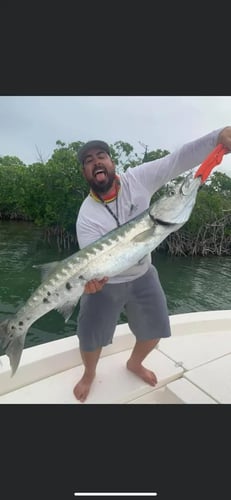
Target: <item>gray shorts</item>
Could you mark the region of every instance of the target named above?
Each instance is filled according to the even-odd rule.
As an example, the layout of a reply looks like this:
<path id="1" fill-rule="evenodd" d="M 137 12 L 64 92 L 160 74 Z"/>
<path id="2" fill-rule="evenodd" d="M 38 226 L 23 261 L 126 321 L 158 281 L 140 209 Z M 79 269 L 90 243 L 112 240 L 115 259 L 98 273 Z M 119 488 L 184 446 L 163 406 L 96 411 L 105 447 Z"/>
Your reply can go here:
<path id="1" fill-rule="evenodd" d="M 109 284 L 105 284 L 101 291 L 91 294 L 83 294 L 80 300 L 80 310 L 78 316 L 77 334 L 79 338 L 79 344 L 82 351 L 92 351 L 112 343 L 113 335 L 121 312 L 124 310 L 130 328 L 137 340 L 148 340 L 171 336 L 169 319 L 166 298 L 159 280 L 158 273 L 154 266 L 151 266 L 147 272 L 141 277 L 126 283 Z"/>

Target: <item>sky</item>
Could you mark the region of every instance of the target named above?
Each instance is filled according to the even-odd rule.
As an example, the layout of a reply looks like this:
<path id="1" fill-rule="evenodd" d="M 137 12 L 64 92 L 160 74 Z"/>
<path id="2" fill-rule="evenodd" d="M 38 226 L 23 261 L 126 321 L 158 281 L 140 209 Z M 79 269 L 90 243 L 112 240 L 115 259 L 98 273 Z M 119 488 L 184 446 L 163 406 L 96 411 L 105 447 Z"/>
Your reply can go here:
<path id="1" fill-rule="evenodd" d="M 160 149 L 165 149 L 172 152 L 185 143 L 208 133 L 216 129 L 231 125 L 231 96 L 0 96 L 0 156 L 10 155 L 19 157 L 26 165 L 34 163 L 42 158 L 45 163 L 51 156 L 56 146 L 56 141 L 60 140 L 68 144 L 75 141 L 86 141 L 94 139 L 100 139 L 112 144 L 119 140 L 127 142 L 133 146 L 135 152 L 142 156 L 144 148 L 140 143 L 146 145 L 149 151 Z M 231 177 L 231 155 L 226 155 L 217 169 Z"/>

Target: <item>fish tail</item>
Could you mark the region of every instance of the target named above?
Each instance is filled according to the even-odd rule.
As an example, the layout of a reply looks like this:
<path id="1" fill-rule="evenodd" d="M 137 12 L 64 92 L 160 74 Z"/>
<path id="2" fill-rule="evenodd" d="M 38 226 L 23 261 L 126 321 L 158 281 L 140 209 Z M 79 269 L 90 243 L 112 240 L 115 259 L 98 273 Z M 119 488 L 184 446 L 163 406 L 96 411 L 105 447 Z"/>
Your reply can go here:
<path id="1" fill-rule="evenodd" d="M 24 346 L 25 341 L 25 337 L 27 332 L 23 332 L 23 333 L 19 335 L 13 334 L 9 331 L 8 325 L 10 320 L 5 320 L 0 323 L 0 343 L 5 353 L 9 358 L 12 374 L 10 375 L 14 375 L 18 367 L 21 357 Z"/>

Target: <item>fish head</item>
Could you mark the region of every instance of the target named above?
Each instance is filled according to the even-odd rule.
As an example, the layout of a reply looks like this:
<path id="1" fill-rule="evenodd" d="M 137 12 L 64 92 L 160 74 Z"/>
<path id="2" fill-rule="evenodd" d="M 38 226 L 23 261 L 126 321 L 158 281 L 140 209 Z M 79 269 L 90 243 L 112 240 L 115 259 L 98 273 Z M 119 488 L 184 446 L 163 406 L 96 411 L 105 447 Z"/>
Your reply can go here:
<path id="1" fill-rule="evenodd" d="M 194 207 L 198 190 L 201 184 L 201 180 L 199 177 L 195 178 L 191 172 L 184 180 L 182 183 L 174 187 L 168 194 L 163 196 L 152 205 L 149 210 L 151 217 L 165 224 L 172 224 L 181 226 L 186 223 L 189 218 Z"/>

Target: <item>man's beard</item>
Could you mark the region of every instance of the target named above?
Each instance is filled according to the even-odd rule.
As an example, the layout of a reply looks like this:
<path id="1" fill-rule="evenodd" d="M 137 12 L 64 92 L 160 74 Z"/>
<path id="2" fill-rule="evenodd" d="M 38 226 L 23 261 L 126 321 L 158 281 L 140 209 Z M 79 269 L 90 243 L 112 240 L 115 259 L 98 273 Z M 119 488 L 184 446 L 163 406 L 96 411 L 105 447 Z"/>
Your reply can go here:
<path id="1" fill-rule="evenodd" d="M 112 172 L 107 174 L 107 181 L 105 182 L 100 183 L 96 183 L 92 178 L 89 182 L 89 183 L 92 189 L 95 193 L 103 194 L 107 192 L 112 186 L 115 178 L 115 172 Z"/>

